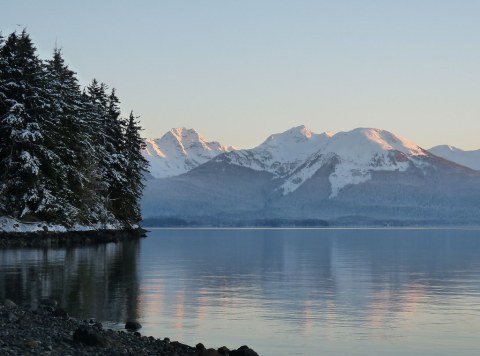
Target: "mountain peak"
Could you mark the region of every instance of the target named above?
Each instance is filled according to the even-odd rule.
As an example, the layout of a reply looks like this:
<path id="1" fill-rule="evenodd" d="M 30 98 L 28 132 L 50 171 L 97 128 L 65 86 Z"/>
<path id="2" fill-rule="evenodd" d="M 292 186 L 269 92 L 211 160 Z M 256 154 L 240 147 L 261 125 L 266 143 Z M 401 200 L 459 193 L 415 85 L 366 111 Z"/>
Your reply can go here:
<path id="1" fill-rule="evenodd" d="M 204 141 L 203 137 L 201 136 L 197 130 L 193 128 L 189 129 L 188 129 L 184 127 L 179 127 L 181 128 L 173 128 L 168 132 L 164 135 L 172 134 L 178 141 L 182 142 L 187 141 Z"/>
<path id="2" fill-rule="evenodd" d="M 344 132 L 337 135 L 342 136 L 347 136 L 354 143 L 360 144 L 366 140 L 368 142 L 384 150 L 395 150 L 410 155 L 426 155 L 425 151 L 420 147 L 414 143 L 404 138 L 386 130 L 374 128 L 357 128 L 348 132 Z"/>
<path id="3" fill-rule="evenodd" d="M 428 150 L 434 152 L 432 151 L 440 150 L 452 152 L 465 152 L 465 151 L 461 149 L 454 146 L 448 145 L 439 145 L 432 148 Z"/>
<path id="4" fill-rule="evenodd" d="M 286 136 L 290 136 L 308 139 L 312 138 L 313 133 L 309 128 L 304 125 L 299 125 L 301 126 L 297 126 L 285 131 L 285 132 L 278 134 L 279 135 Z"/>
<path id="5" fill-rule="evenodd" d="M 154 178 L 161 178 L 178 175 L 186 172 L 208 161 L 221 153 L 232 151 L 234 147 L 226 147 L 215 141 L 208 142 L 194 127 L 190 129 L 183 127 L 173 128 L 166 133 L 159 139 L 145 139 L 146 147 L 143 152 L 144 156 L 150 162 L 150 172 Z"/>
<path id="6" fill-rule="evenodd" d="M 270 135 L 259 147 L 266 145 L 268 146 L 275 145 L 275 146 L 284 144 L 304 142 L 311 140 L 315 135 L 313 132 L 304 125 L 294 127 L 290 129 L 280 133 Z"/>
<path id="7" fill-rule="evenodd" d="M 286 131 L 285 134 L 287 134 L 297 136 L 302 136 L 308 139 L 310 139 L 312 136 L 312 131 L 304 125 L 299 125 L 301 126 L 294 127 Z"/>

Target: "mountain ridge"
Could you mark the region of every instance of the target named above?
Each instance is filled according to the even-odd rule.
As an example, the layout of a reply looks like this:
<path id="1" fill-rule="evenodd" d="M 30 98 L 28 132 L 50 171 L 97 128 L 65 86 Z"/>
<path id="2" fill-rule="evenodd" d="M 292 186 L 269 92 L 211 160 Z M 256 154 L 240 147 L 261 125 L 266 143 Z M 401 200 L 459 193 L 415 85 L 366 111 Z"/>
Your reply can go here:
<path id="1" fill-rule="evenodd" d="M 363 132 L 365 136 L 387 150 L 398 150 L 406 154 L 420 155 L 427 151 L 445 159 L 449 160 L 475 170 L 480 170 L 480 150 L 466 151 L 447 145 L 440 145 L 427 150 L 422 148 L 414 143 L 386 130 L 363 127 L 337 133 L 325 132 L 318 134 L 313 132 L 303 124 L 287 130 L 283 132 L 270 135 L 261 143 L 255 147 L 248 149 L 238 149 L 233 146 L 227 146 L 215 141 L 207 141 L 196 129 L 178 128 L 173 128 L 160 138 L 149 138 L 145 139 L 144 157 L 149 161 L 151 174 L 155 178 L 163 178 L 182 174 L 224 153 L 236 151 L 230 158 L 249 166 L 254 169 L 271 171 L 278 175 L 284 175 L 289 173 L 308 158 L 325 148 L 326 143 L 331 139 L 340 141 L 340 136 L 351 136 L 356 133 Z M 351 145 L 356 142 L 351 142 L 330 150 L 337 151 Z M 273 161 L 269 166 L 268 161 Z"/>
<path id="2" fill-rule="evenodd" d="M 363 221 L 414 223 L 438 223 L 471 224 L 480 221 L 480 173 L 435 155 L 410 141 L 385 130 L 364 128 L 333 134 L 315 134 L 302 125 L 269 137 L 256 148 L 221 152 L 211 159 L 179 175 L 147 181 L 146 195 L 141 205 L 145 218 L 166 219 L 172 218 L 196 221 L 200 225 L 218 225 L 255 224 L 259 221 L 304 221 L 357 223 Z"/>
<path id="3" fill-rule="evenodd" d="M 142 151 L 144 156 L 150 164 L 150 174 L 155 178 L 163 178 L 178 175 L 186 172 L 206 162 L 222 152 L 226 152 L 237 149 L 231 146 L 225 146 L 216 141 L 208 141 L 195 129 L 173 128 L 158 139 L 150 138 L 144 139 L 145 147 Z"/>
<path id="4" fill-rule="evenodd" d="M 439 145 L 429 149 L 430 152 L 438 156 L 443 158 L 457 163 L 463 165 L 472 169 L 480 171 L 480 149 L 476 150 L 463 150 L 453 146 L 447 145 Z"/>

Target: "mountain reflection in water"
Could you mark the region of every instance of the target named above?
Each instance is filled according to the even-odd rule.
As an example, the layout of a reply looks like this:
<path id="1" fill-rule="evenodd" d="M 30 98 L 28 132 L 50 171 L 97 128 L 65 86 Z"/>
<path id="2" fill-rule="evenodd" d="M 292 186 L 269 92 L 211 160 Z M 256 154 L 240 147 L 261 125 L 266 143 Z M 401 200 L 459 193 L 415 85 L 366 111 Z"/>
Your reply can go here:
<path id="1" fill-rule="evenodd" d="M 36 304 L 41 297 L 52 296 L 74 316 L 119 322 L 137 317 L 143 325 L 142 333 L 159 337 L 169 337 L 193 345 L 200 342 L 217 347 L 225 344 L 231 347 L 247 344 L 263 355 L 287 354 L 366 355 L 375 354 L 470 355 L 480 351 L 478 332 L 480 328 L 480 236 L 479 230 L 247 230 L 185 230 L 167 229 L 151 231 L 146 239 L 100 246 L 50 250 L 20 250 L 12 249 L 0 251 L 0 299 L 7 297 L 21 303 Z"/>

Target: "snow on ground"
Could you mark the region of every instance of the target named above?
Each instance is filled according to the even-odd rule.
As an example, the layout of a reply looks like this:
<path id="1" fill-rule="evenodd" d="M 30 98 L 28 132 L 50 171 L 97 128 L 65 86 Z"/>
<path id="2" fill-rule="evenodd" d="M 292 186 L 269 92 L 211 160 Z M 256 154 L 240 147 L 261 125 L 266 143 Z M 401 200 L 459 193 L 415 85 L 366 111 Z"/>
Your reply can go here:
<path id="1" fill-rule="evenodd" d="M 44 222 L 20 222 L 12 218 L 6 217 L 0 217 L 0 232 L 17 232 L 21 233 L 38 232 L 46 231 L 55 232 L 78 231 L 108 230 L 114 230 L 121 229 L 121 226 L 117 224 L 96 224 L 91 226 L 83 225 L 75 225 L 71 228 L 67 228 L 62 225 L 49 224 Z"/>
<path id="2" fill-rule="evenodd" d="M 28 232 L 47 231 L 51 231 L 64 232 L 68 230 L 64 226 L 47 224 L 42 222 L 28 223 L 23 223 L 11 218 L 5 217 L 0 217 L 0 231 L 5 232 Z"/>

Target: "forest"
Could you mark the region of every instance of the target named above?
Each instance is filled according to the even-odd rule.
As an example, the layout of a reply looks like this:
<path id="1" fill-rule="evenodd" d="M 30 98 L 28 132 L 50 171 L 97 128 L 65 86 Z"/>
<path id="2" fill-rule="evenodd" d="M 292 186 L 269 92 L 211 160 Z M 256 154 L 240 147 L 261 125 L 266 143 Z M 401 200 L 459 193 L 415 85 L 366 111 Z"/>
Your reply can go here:
<path id="1" fill-rule="evenodd" d="M 148 168 L 148 164 L 141 154 L 143 143 L 140 124 L 133 112 L 124 117 L 119 107 L 120 102 L 115 90 L 95 79 L 86 87 L 81 86 L 75 72 L 66 64 L 60 49 L 54 48 L 52 57 L 46 60 L 40 59 L 37 50 L 28 33 L 24 31 L 0 37 L 0 216 L 10 217 L 22 222 L 44 222 L 63 225 L 71 228 L 78 225 L 97 226 L 108 225 L 129 228 L 136 225 L 141 219 L 139 203 L 143 188 L 143 174 Z"/>

